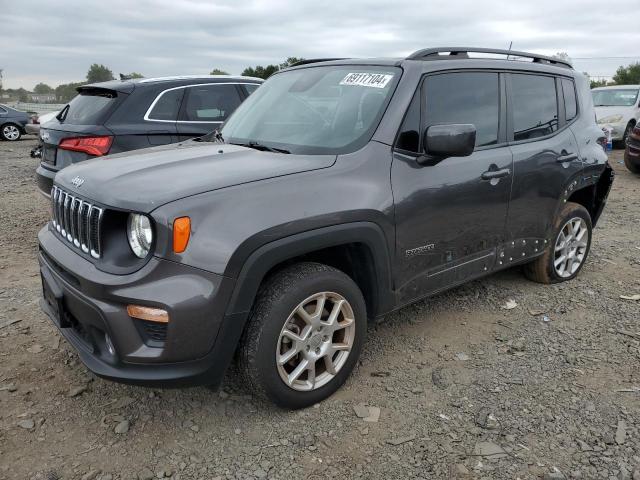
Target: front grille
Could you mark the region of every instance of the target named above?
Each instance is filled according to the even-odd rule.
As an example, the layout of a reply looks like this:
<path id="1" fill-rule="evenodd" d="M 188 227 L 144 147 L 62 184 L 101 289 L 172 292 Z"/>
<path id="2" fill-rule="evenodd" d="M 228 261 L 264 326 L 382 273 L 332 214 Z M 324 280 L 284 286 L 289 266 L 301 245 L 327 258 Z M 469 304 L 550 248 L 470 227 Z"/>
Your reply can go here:
<path id="1" fill-rule="evenodd" d="M 54 186 L 51 193 L 52 209 L 52 223 L 55 230 L 65 239 L 76 247 L 89 254 L 94 258 L 100 258 L 102 252 L 100 240 L 100 229 L 103 213 L 103 209 L 72 195 L 58 187 Z"/>

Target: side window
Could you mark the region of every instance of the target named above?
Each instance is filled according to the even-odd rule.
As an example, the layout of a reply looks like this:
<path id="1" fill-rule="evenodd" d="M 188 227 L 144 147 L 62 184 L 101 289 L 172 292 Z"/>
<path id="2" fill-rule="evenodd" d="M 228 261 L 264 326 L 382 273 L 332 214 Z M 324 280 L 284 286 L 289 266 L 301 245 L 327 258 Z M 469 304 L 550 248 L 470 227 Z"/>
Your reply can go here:
<path id="1" fill-rule="evenodd" d="M 419 86 L 416 92 L 407 111 L 406 115 L 400 130 L 396 144 L 397 149 L 418 153 L 420 150 L 420 104 L 421 90 Z"/>
<path id="2" fill-rule="evenodd" d="M 261 85 L 257 84 L 252 84 L 244 83 L 246 84 L 242 84 L 242 85 L 247 92 L 248 95 L 250 95 Z"/>
<path id="3" fill-rule="evenodd" d="M 551 77 L 523 74 L 512 74 L 512 102 L 514 137 L 515 141 L 531 139 L 548 135 L 558 130 L 558 115 L 555 80 Z"/>
<path id="4" fill-rule="evenodd" d="M 191 121 L 218 122 L 223 122 L 242 102 L 235 85 L 231 84 L 212 84 L 212 85 L 188 87 L 186 105 L 184 109 L 184 120 Z"/>
<path id="5" fill-rule="evenodd" d="M 476 141 L 476 147 L 497 144 L 498 140 L 500 97 L 499 77 L 497 73 L 483 72 L 466 72 L 460 73 L 439 74 L 427 77 L 425 84 L 425 127 L 440 124 L 474 124 L 477 130 Z"/>
<path id="6" fill-rule="evenodd" d="M 575 89 L 574 83 L 570 80 L 566 79 L 561 79 L 562 86 L 567 123 L 572 121 L 577 115 L 577 105 Z"/>
<path id="7" fill-rule="evenodd" d="M 177 119 L 178 113 L 184 92 L 183 88 L 176 89 L 165 91 L 157 100 L 148 116 L 149 120 L 161 120 L 176 121 Z"/>

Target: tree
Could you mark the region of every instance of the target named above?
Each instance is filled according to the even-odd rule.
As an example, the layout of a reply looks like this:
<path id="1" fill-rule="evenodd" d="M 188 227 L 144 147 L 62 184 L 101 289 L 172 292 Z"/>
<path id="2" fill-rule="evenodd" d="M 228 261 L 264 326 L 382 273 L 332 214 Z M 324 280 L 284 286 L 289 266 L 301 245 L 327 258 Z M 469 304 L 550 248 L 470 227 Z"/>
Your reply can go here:
<path id="1" fill-rule="evenodd" d="M 41 94 L 53 93 L 54 89 L 50 86 L 42 82 L 37 84 L 34 88 L 34 93 Z"/>
<path id="2" fill-rule="evenodd" d="M 280 69 L 288 68 L 296 63 L 306 60 L 304 58 L 290 57 L 288 57 L 286 61 L 283 63 L 279 64 Z"/>
<path id="3" fill-rule="evenodd" d="M 276 65 L 269 65 L 265 67 L 264 66 L 248 67 L 243 70 L 242 75 L 245 76 L 255 77 L 259 78 L 266 79 L 274 73 L 278 71 L 279 67 Z"/>
<path id="4" fill-rule="evenodd" d="M 119 76 L 121 80 L 128 80 L 133 79 L 144 78 L 144 75 L 140 73 L 136 72 L 130 72 L 132 73 L 124 74 L 120 73 Z"/>
<path id="5" fill-rule="evenodd" d="M 598 79 L 594 79 L 586 72 L 581 72 L 589 79 L 590 83 L 590 87 L 591 89 L 600 87 L 605 86 L 608 84 L 607 80 L 603 78 Z"/>
<path id="6" fill-rule="evenodd" d="M 87 73 L 86 79 L 88 83 L 95 83 L 107 81 L 114 80 L 113 72 L 105 66 L 101 64 L 92 64 Z"/>
<path id="7" fill-rule="evenodd" d="M 210 73 L 210 75 L 229 75 L 229 73 L 220 69 L 216 68 L 214 68 Z"/>
<path id="8" fill-rule="evenodd" d="M 614 82 L 619 85 L 634 84 L 640 84 L 640 62 L 636 62 L 626 67 L 621 66 L 617 69 L 616 73 L 613 77 Z"/>
<path id="9" fill-rule="evenodd" d="M 78 94 L 76 88 L 86 83 L 84 82 L 78 82 L 74 83 L 62 84 L 55 88 L 55 92 L 57 101 L 64 103 L 68 102 Z"/>

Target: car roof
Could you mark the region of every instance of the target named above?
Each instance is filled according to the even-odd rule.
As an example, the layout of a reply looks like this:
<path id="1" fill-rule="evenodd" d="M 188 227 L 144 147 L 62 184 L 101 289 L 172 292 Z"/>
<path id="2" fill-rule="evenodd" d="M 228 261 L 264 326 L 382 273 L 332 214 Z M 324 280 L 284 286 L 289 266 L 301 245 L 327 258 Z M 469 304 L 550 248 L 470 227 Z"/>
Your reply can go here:
<path id="1" fill-rule="evenodd" d="M 576 73 L 569 60 L 532 53 L 516 51 L 475 47 L 435 47 L 418 50 L 404 58 L 327 59 L 307 60 L 294 65 L 289 69 L 307 68 L 319 65 L 355 65 L 388 66 L 401 66 L 408 63 L 420 63 L 425 66 L 425 70 L 435 71 L 445 69 L 442 67 L 459 69 L 488 68 L 502 70 L 514 69 L 519 70 L 528 70 L 573 76 Z"/>
<path id="2" fill-rule="evenodd" d="M 606 90 L 627 89 L 640 89 L 640 85 L 615 85 L 611 86 L 608 86 L 593 88 L 592 91 Z"/>
<path id="3" fill-rule="evenodd" d="M 165 85 L 176 86 L 205 83 L 223 83 L 229 81 L 243 83 L 261 83 L 265 81 L 261 78 L 245 76 L 223 75 L 185 75 L 181 76 L 174 76 L 117 80 L 82 85 L 77 88 L 78 91 L 84 90 L 97 89 L 113 90 L 118 92 L 129 93 L 135 89 L 150 86 Z"/>

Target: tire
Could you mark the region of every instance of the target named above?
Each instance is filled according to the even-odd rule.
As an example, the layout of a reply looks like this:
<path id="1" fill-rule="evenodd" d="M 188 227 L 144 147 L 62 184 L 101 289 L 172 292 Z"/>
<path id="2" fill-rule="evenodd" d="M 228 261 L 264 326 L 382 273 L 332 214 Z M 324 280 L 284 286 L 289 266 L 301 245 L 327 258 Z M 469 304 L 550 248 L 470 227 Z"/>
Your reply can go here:
<path id="1" fill-rule="evenodd" d="M 571 280 L 577 276 L 586 261 L 590 248 L 592 233 L 592 225 L 591 218 L 587 210 L 581 205 L 571 202 L 567 202 L 555 218 L 551 242 L 544 254 L 532 262 L 524 266 L 525 276 L 531 280 L 539 283 L 550 284 Z M 575 236 L 576 226 L 578 226 L 578 238 L 572 238 Z M 560 235 L 565 237 L 564 243 Z M 564 254 L 566 260 L 561 260 Z"/>
<path id="2" fill-rule="evenodd" d="M 5 123 L 0 128 L 0 139 L 7 141 L 17 141 L 21 138 L 22 134 L 22 130 L 18 125 L 11 123 Z"/>
<path id="3" fill-rule="evenodd" d="M 631 172 L 637 175 L 640 175 L 640 160 L 636 162 L 633 162 L 629 157 L 629 151 L 627 146 L 627 150 L 625 153 L 624 158 L 624 162 L 627 169 Z"/>
<path id="4" fill-rule="evenodd" d="M 299 263 L 276 273 L 261 286 L 239 347 L 238 368 L 243 380 L 256 396 L 272 401 L 280 407 L 294 409 L 310 406 L 330 396 L 343 384 L 356 364 L 365 339 L 367 324 L 366 305 L 361 291 L 351 278 L 337 269 L 319 263 Z M 329 310 L 338 312 L 334 326 L 330 328 Z M 324 306 L 319 318 L 315 316 L 321 301 Z M 302 305 L 307 313 L 303 316 L 298 313 Z M 311 375 L 310 365 L 314 365 L 315 376 Z M 285 378 L 293 378 L 293 383 L 286 383 Z M 282 365 L 277 360 L 278 354 L 282 360 Z M 295 378 L 297 370 L 302 372 Z M 350 351 L 345 349 L 350 343 Z M 329 370 L 329 363 L 334 366 Z"/>

